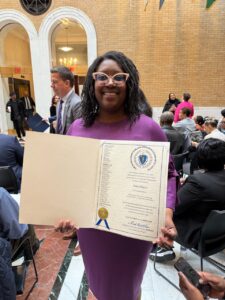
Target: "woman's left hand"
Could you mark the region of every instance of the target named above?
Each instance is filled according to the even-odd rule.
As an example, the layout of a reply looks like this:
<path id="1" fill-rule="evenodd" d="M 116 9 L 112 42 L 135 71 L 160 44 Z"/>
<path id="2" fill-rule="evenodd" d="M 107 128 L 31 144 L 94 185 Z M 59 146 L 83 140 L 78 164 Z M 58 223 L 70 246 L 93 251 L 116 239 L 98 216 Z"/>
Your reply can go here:
<path id="1" fill-rule="evenodd" d="M 173 215 L 173 211 L 171 209 L 167 208 L 166 210 L 166 214 L 165 227 L 161 228 L 161 231 L 162 235 L 154 242 L 156 243 L 160 245 L 160 246 L 171 247 L 173 246 L 173 243 L 177 235 L 177 231 L 172 219 Z"/>
<path id="2" fill-rule="evenodd" d="M 200 291 L 193 285 L 190 282 L 185 276 L 182 272 L 180 272 L 178 273 L 179 277 L 179 283 L 181 290 L 183 294 L 187 300 L 204 300 L 204 298 Z"/>

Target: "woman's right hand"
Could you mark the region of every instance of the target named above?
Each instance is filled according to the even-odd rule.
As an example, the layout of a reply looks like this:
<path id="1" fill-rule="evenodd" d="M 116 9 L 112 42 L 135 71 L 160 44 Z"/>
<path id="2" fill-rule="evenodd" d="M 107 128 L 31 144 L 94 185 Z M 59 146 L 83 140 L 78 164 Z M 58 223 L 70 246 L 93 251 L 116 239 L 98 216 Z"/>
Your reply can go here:
<path id="1" fill-rule="evenodd" d="M 55 230 L 61 232 L 67 232 L 74 231 L 76 228 L 75 224 L 70 220 L 60 220 L 58 224 L 55 226 Z"/>

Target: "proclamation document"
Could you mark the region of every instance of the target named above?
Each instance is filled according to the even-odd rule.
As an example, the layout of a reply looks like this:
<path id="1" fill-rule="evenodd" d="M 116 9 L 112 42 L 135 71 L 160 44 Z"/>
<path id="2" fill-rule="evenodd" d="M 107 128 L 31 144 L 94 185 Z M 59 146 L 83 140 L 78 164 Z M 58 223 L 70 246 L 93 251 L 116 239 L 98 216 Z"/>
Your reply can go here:
<path id="1" fill-rule="evenodd" d="M 141 144 L 133 142 L 107 141 L 102 141 L 101 146 L 98 175 L 96 186 L 96 203 L 95 223 L 103 229 L 138 239 L 148 240 L 152 240 L 159 235 L 161 227 L 164 226 L 165 218 L 166 198 L 168 171 L 168 164 L 169 150 L 168 143 L 150 142 L 144 142 Z"/>
<path id="2" fill-rule="evenodd" d="M 123 141 L 110 141 L 58 135 L 52 135 L 28 131 L 26 141 L 22 180 L 20 212 L 20 222 L 24 223 L 44 225 L 54 225 L 63 219 L 71 219 L 78 228 L 93 228 L 147 241 L 151 241 L 159 236 L 161 227 L 164 226 L 167 189 L 169 153 L 169 142 Z"/>

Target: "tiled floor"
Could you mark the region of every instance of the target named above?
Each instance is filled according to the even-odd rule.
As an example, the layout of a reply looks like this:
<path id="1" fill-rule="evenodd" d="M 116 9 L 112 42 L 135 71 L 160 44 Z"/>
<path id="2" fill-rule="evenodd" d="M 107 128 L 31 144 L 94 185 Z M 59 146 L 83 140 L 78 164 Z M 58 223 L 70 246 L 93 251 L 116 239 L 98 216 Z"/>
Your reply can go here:
<path id="1" fill-rule="evenodd" d="M 183 295 L 172 286 L 168 284 L 166 280 L 159 276 L 154 270 L 153 266 L 153 262 L 149 260 L 142 284 L 142 296 L 141 300 L 184 300 Z M 83 277 L 84 268 L 81 255 L 78 257 L 73 257 L 65 279 L 58 300 L 85 300 L 85 296 L 87 293 L 87 283 L 84 275 Z M 168 278 L 178 286 L 178 277 L 177 272 L 174 268 L 173 265 L 175 261 L 165 264 L 157 264 L 157 268 Z M 198 270 L 200 269 L 200 261 L 198 257 L 190 251 L 186 251 L 185 254 L 186 258 L 192 266 Z M 204 264 L 204 269 L 207 271 L 214 272 L 222 275 L 222 272 L 219 271 L 211 265 L 206 262 Z M 176 244 L 175 246 L 175 250 L 177 258 L 180 256 L 180 246 Z M 225 255 L 223 252 L 220 256 L 221 261 L 225 262 Z"/>
<path id="2" fill-rule="evenodd" d="M 45 226 L 35 226 L 36 233 L 39 239 L 45 239 L 41 245 L 39 250 L 35 256 L 35 260 L 38 272 L 39 279 L 37 284 L 29 298 L 31 300 L 43 300 L 47 299 L 51 291 L 57 275 L 63 260 L 68 248 L 70 241 L 64 240 L 62 238 L 62 234 L 54 231 L 54 228 Z M 34 280 L 34 271 L 31 263 L 29 268 L 25 284 L 25 290 L 22 296 L 17 296 L 17 300 L 23 300 L 27 294 Z"/>
<path id="3" fill-rule="evenodd" d="M 36 232 L 39 238 L 39 239 L 46 238 L 37 253 L 36 258 L 39 280 L 37 285 L 29 298 L 31 300 L 85 300 L 87 295 L 88 285 L 84 270 L 82 256 L 72 257 L 75 242 L 71 243 L 62 239 L 62 234 L 56 233 L 52 227 L 46 227 L 36 226 Z M 155 272 L 153 266 L 153 262 L 149 260 L 142 285 L 142 300 L 163 300 L 167 299 L 178 300 L 184 300 L 183 295 L 173 287 L 169 285 L 166 281 Z M 176 284 L 178 284 L 178 278 L 177 273 L 173 266 L 174 261 L 166 264 L 158 264 L 158 268 L 162 273 Z M 30 266 L 26 281 L 26 288 L 23 296 L 18 296 L 16 300 L 22 300 L 24 299 L 28 289 L 31 285 L 34 275 L 32 268 Z M 189 251 L 186 251 L 185 255 L 187 259 L 196 269 L 200 269 L 199 258 Z M 223 274 L 206 262 L 205 265 L 205 270 L 221 274 Z M 176 243 L 175 250 L 177 258 L 180 256 L 180 247 Z M 224 264 L 225 258 L 225 254 L 221 253 L 219 257 Z"/>

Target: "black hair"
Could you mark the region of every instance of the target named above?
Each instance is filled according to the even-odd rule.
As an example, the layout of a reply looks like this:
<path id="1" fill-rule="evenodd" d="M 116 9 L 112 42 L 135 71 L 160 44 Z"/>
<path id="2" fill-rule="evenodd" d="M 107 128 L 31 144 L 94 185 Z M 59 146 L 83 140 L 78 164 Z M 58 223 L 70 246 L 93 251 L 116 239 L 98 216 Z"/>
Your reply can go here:
<path id="1" fill-rule="evenodd" d="M 185 107 L 184 107 L 182 108 L 181 109 L 182 113 L 186 115 L 188 118 L 191 114 L 191 110 L 189 108 Z"/>
<path id="2" fill-rule="evenodd" d="M 204 123 L 207 127 L 209 125 L 214 128 L 217 128 L 218 124 L 218 120 L 214 118 L 210 117 L 206 117 L 208 118 L 205 118 L 205 122 Z"/>
<path id="3" fill-rule="evenodd" d="M 225 142 L 221 140 L 212 138 L 208 138 L 210 139 L 206 139 L 201 142 L 200 143 L 197 149 L 197 158 L 198 164 L 201 169 L 204 169 L 210 171 L 217 171 L 222 170 L 224 169 L 225 159 Z"/>
<path id="4" fill-rule="evenodd" d="M 74 85 L 74 75 L 67 67 L 63 66 L 56 66 L 58 67 L 54 67 L 49 71 L 52 73 L 58 73 L 60 77 L 63 81 L 69 80 L 70 84 L 70 87 L 73 87 Z"/>
<path id="5" fill-rule="evenodd" d="M 201 116 L 196 116 L 196 117 L 195 121 L 196 119 L 195 123 L 201 126 L 205 123 L 203 122 L 205 122 L 203 117 Z"/>
<path id="6" fill-rule="evenodd" d="M 140 87 L 139 89 L 139 108 L 140 112 L 151 118 L 152 118 L 153 113 L 152 108 L 147 99 L 142 89 Z"/>
<path id="7" fill-rule="evenodd" d="M 171 95 L 174 95 L 176 99 L 175 93 L 171 92 L 172 93 L 169 93 L 168 97 L 169 101 L 171 99 Z"/>
<path id="8" fill-rule="evenodd" d="M 222 111 L 221 109 L 221 114 L 225 119 L 225 109 L 224 109 Z"/>
<path id="9" fill-rule="evenodd" d="M 188 102 L 191 97 L 190 93 L 184 93 L 183 96 L 184 101 Z"/>
<path id="10" fill-rule="evenodd" d="M 16 95 L 15 91 L 11 91 L 13 92 L 10 92 L 9 96 L 12 97 L 12 96 Z"/>
<path id="11" fill-rule="evenodd" d="M 91 74 L 96 71 L 101 63 L 105 60 L 108 59 L 114 60 L 120 67 L 124 72 L 129 74 L 129 77 L 126 82 L 126 95 L 124 111 L 131 123 L 132 123 L 138 118 L 140 114 L 139 103 L 139 94 L 140 96 L 139 87 L 139 75 L 136 67 L 132 61 L 127 57 L 123 53 L 115 51 L 110 51 L 98 57 L 97 57 L 88 70 L 81 97 L 82 98 L 81 107 L 81 112 L 85 127 L 90 127 L 93 123 L 99 112 L 99 105 L 95 97 L 94 80 Z"/>

